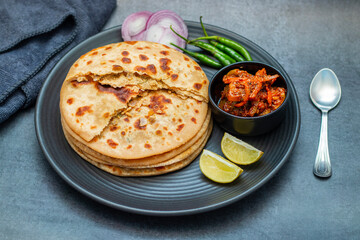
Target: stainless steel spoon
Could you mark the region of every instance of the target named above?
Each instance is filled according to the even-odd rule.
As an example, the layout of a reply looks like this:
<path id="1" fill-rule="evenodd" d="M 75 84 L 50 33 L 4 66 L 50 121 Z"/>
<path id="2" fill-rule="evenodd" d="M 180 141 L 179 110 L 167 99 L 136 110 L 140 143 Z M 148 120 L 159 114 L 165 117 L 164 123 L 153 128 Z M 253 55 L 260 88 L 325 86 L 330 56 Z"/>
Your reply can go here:
<path id="1" fill-rule="evenodd" d="M 319 177 L 330 177 L 332 173 L 331 164 L 329 155 L 328 144 L 328 138 L 327 134 L 328 130 L 328 112 L 332 109 L 339 103 L 341 96 L 341 89 L 339 81 L 337 77 L 331 69 L 325 68 L 319 71 L 315 76 L 312 81 L 310 87 L 310 97 L 314 105 L 321 110 L 322 114 L 319 145 L 313 169 L 314 174 Z"/>

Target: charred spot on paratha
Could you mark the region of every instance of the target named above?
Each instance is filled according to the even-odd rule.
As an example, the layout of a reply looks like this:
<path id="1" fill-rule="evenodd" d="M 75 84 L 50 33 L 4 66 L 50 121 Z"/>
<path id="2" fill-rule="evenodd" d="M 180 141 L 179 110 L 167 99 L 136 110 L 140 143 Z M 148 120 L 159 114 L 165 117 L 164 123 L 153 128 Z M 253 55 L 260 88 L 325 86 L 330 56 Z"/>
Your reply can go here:
<path id="1" fill-rule="evenodd" d="M 111 125 L 109 128 L 110 131 L 113 132 L 119 129 L 120 128 L 116 125 Z"/>
<path id="2" fill-rule="evenodd" d="M 90 113 L 94 110 L 91 109 L 91 106 L 82 106 L 84 107 L 79 107 L 76 112 L 76 116 L 83 116 L 86 112 Z"/>
<path id="3" fill-rule="evenodd" d="M 200 90 L 202 88 L 202 84 L 198 83 L 196 83 L 192 86 L 197 90 Z"/>
<path id="4" fill-rule="evenodd" d="M 172 61 L 168 58 L 161 58 L 159 61 L 161 70 L 165 72 L 169 71 L 170 69 L 169 65 L 171 62 Z"/>
<path id="5" fill-rule="evenodd" d="M 121 60 L 121 62 L 127 64 L 131 63 L 131 59 L 126 57 L 123 57 Z"/>
<path id="6" fill-rule="evenodd" d="M 89 84 L 92 82 L 90 81 L 82 81 L 80 82 L 76 80 L 72 80 L 74 81 L 71 81 L 71 85 L 75 88 L 79 87 L 80 85 Z"/>
<path id="7" fill-rule="evenodd" d="M 159 114 L 164 114 L 165 106 L 165 104 L 170 104 L 172 103 L 171 99 L 169 99 L 162 95 L 154 95 L 156 96 L 151 96 L 150 101 L 150 103 L 148 107 L 156 113 Z"/>
<path id="8" fill-rule="evenodd" d="M 140 60 L 143 61 L 147 61 L 149 58 L 145 55 L 144 54 L 140 54 L 139 57 Z"/>
<path id="9" fill-rule="evenodd" d="M 178 125 L 176 130 L 179 131 L 180 131 L 184 128 L 185 124 L 181 124 L 179 125 Z"/>
<path id="10" fill-rule="evenodd" d="M 73 98 L 69 98 L 67 101 L 67 102 L 70 106 L 74 101 L 74 99 Z"/>
<path id="11" fill-rule="evenodd" d="M 140 118 L 136 120 L 134 124 L 134 127 L 137 129 L 142 130 L 146 130 L 147 121 L 146 120 L 145 118 Z M 145 120 L 146 122 L 144 122 Z"/>
<path id="12" fill-rule="evenodd" d="M 176 81 L 178 78 L 178 74 L 171 74 L 171 77 L 172 81 Z"/>
<path id="13" fill-rule="evenodd" d="M 156 67 L 152 64 L 147 65 L 146 67 L 140 66 L 136 66 L 134 69 L 135 71 L 143 73 L 147 73 L 148 75 L 155 74 L 156 74 Z"/>
<path id="14" fill-rule="evenodd" d="M 124 69 L 119 65 L 113 65 L 112 68 L 112 70 L 117 71 L 121 71 Z"/>
<path id="15" fill-rule="evenodd" d="M 115 149 L 118 145 L 118 144 L 111 139 L 107 139 L 107 142 L 110 147 Z"/>
<path id="16" fill-rule="evenodd" d="M 109 85 L 102 85 L 98 83 L 96 83 L 96 88 L 101 92 L 113 94 L 117 97 L 118 100 L 124 103 L 126 103 L 131 99 L 132 95 L 136 95 L 138 93 L 133 91 L 129 88 L 124 87 L 120 88 L 116 88 L 112 87 Z"/>
<path id="17" fill-rule="evenodd" d="M 125 43 L 130 45 L 134 45 L 138 42 L 136 41 L 127 41 L 123 43 Z"/>
<path id="18" fill-rule="evenodd" d="M 169 55 L 169 51 L 160 51 L 160 55 L 161 54 L 165 56 Z"/>

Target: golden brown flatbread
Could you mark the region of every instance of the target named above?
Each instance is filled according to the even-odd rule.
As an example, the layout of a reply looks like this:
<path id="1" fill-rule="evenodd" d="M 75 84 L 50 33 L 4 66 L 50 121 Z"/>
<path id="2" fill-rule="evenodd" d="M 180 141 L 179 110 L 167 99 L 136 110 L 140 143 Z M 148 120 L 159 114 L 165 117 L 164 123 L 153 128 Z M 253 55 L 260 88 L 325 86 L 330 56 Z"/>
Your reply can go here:
<path id="1" fill-rule="evenodd" d="M 161 90 L 149 92 L 147 95 L 137 100 L 136 105 L 124 114 L 120 114 L 112 119 L 109 123 L 102 131 L 101 135 L 92 141 L 88 142 L 87 146 L 100 153 L 112 157 L 125 159 L 142 158 L 160 154 L 179 147 L 194 137 L 201 128 L 205 120 L 208 108 L 207 103 L 195 100 L 191 98 L 183 99 L 179 98 L 176 94 Z"/>
<path id="2" fill-rule="evenodd" d="M 137 177 L 152 176 L 159 175 L 171 172 L 176 171 L 185 167 L 191 163 L 200 153 L 206 144 L 208 139 L 211 135 L 212 121 L 205 137 L 202 141 L 195 145 L 189 148 L 183 153 L 176 156 L 174 158 L 162 163 L 151 166 L 136 168 L 126 167 L 122 167 L 109 164 L 103 163 L 99 161 L 76 146 L 69 142 L 73 149 L 84 159 L 93 165 L 105 171 L 117 176 L 130 177 Z M 186 157 L 184 158 L 184 154 Z"/>
<path id="3" fill-rule="evenodd" d="M 211 111 L 209 110 L 205 121 L 200 131 L 190 140 L 181 146 L 177 148 L 162 154 L 152 156 L 138 159 L 127 159 L 115 158 L 108 156 L 102 154 L 88 147 L 86 142 L 80 138 L 75 135 L 69 128 L 63 120 L 61 121 L 63 126 L 64 133 L 68 141 L 70 141 L 77 147 L 83 151 L 97 158 L 97 159 L 101 159 L 103 163 L 107 163 L 113 165 L 127 167 L 138 167 L 147 166 L 158 163 L 166 161 L 183 152 L 190 147 L 200 140 L 204 139 L 209 129 L 209 125 L 211 120 Z"/>
<path id="4" fill-rule="evenodd" d="M 167 86 L 168 89 L 179 90 L 184 90 L 187 94 L 184 96 L 198 96 L 198 98 L 206 102 L 208 101 L 208 81 L 206 76 L 202 69 L 195 61 L 178 51 L 167 46 L 153 42 L 139 41 L 130 41 L 111 44 L 94 49 L 80 57 L 72 66 L 66 78 L 67 81 L 84 79 L 87 80 L 86 76 L 91 76 L 95 81 L 99 81 L 107 79 L 107 84 L 112 85 L 114 79 L 117 87 L 121 87 L 129 85 L 138 85 L 138 82 L 144 79 L 149 78 L 161 83 Z M 112 80 L 108 81 L 109 77 Z"/>
<path id="5" fill-rule="evenodd" d="M 185 98 L 189 97 L 207 103 L 208 99 L 208 79 L 200 67 L 195 61 L 178 51 L 161 44 L 149 42 L 125 42 L 110 44 L 93 50 L 79 58 L 71 67 L 63 85 L 60 96 L 60 108 L 66 122 L 75 132 L 85 140 L 89 141 L 99 134 L 107 125 L 113 116 L 124 110 L 131 99 L 146 90 L 157 90 L 162 89 L 169 90 Z"/>
<path id="6" fill-rule="evenodd" d="M 208 107 L 208 79 L 199 65 L 190 58 L 178 51 L 158 43 L 137 41 L 116 43 L 97 48 L 83 55 L 72 65 L 62 86 L 60 94 L 60 108 L 62 125 L 66 139 L 74 150 L 85 159 L 102 169 L 121 176 L 155 175 L 175 170 L 190 163 L 196 156 L 195 152 L 205 144 L 211 132 L 212 127 L 211 112 Z M 166 171 L 154 169 L 158 167 L 165 167 Z M 140 172 L 134 169 L 142 169 Z"/>

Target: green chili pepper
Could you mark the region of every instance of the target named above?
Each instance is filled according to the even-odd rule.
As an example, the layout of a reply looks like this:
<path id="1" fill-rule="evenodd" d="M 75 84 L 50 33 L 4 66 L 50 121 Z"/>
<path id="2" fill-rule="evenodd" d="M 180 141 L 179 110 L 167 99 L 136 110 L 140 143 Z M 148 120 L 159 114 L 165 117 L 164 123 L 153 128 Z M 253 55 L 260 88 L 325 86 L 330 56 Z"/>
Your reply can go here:
<path id="1" fill-rule="evenodd" d="M 209 52 L 218 60 L 219 60 L 222 65 L 225 66 L 236 62 L 234 59 L 222 52 L 211 44 L 199 41 L 195 41 L 190 44 L 200 48 L 201 48 Z M 170 28 L 176 35 L 184 40 L 188 43 L 192 42 L 190 41 L 176 32 L 172 27 L 171 25 Z"/>
<path id="2" fill-rule="evenodd" d="M 228 47 L 216 41 L 212 40 L 208 41 L 214 46 L 223 52 L 227 54 L 234 59 L 239 62 L 244 61 L 246 60 L 237 52 L 231 48 Z M 202 21 L 202 15 L 200 18 L 200 23 L 203 30 L 205 36 L 208 37 L 208 35 Z"/>
<path id="3" fill-rule="evenodd" d="M 200 37 L 192 40 L 187 43 L 192 44 L 192 42 L 193 42 L 201 40 L 213 40 L 217 41 L 226 46 L 234 50 L 239 53 L 248 61 L 252 61 L 252 58 L 250 54 L 245 47 L 233 40 L 218 36 L 209 36 L 206 34 L 205 34 L 207 36 L 203 37 Z M 202 22 L 202 17 L 200 17 L 200 19 L 202 26 L 203 26 Z M 203 29 L 204 33 L 206 33 L 205 28 L 203 27 Z"/>
<path id="4" fill-rule="evenodd" d="M 219 42 L 233 49 L 238 52 L 248 61 L 252 61 L 252 59 L 250 53 L 240 44 L 234 41 L 223 37 L 217 36 L 208 36 L 206 37 L 200 37 L 192 40 L 188 43 L 191 44 L 193 42 L 201 40 L 214 40 Z"/>
<path id="5" fill-rule="evenodd" d="M 220 50 L 224 52 L 234 59 L 239 62 L 245 61 L 245 59 L 238 53 L 234 50 L 220 43 L 213 40 L 210 40 L 210 44 L 211 44 Z"/>
<path id="6" fill-rule="evenodd" d="M 222 64 L 212 59 L 204 54 L 192 52 L 178 46 L 172 43 L 169 43 L 174 46 L 191 56 L 197 59 L 202 63 L 208 66 L 215 68 L 221 68 L 222 66 Z"/>
<path id="7" fill-rule="evenodd" d="M 223 64 L 223 66 L 225 66 L 236 62 L 234 59 L 222 52 L 211 44 L 199 41 L 197 41 L 197 42 L 190 43 L 195 46 L 203 49 L 209 52 Z"/>

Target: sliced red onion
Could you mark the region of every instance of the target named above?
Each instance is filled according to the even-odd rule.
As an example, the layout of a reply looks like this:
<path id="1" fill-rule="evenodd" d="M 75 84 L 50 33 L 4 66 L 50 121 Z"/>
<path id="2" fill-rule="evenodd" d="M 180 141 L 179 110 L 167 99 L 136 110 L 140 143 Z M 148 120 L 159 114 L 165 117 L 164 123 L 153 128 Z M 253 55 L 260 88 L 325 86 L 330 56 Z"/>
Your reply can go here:
<path id="1" fill-rule="evenodd" d="M 145 33 L 145 39 L 146 41 L 157 42 L 166 45 L 170 47 L 174 47 L 170 44 L 171 42 L 179 46 L 184 48 L 186 44 L 186 42 L 182 39 L 175 35 L 170 28 L 165 28 L 161 26 L 157 25 L 152 25 Z M 174 30 L 178 32 L 176 28 L 175 30 L 174 27 L 173 27 Z"/>
<path id="2" fill-rule="evenodd" d="M 170 43 L 171 42 L 175 43 L 181 47 L 185 47 L 186 42 L 177 36 L 171 31 L 170 26 L 178 33 L 186 38 L 188 37 L 188 30 L 186 25 L 181 17 L 174 12 L 169 10 L 163 10 L 155 13 L 151 15 L 147 22 L 147 29 L 144 35 L 146 41 L 150 41 L 157 42 L 173 47 Z"/>
<path id="3" fill-rule="evenodd" d="M 125 19 L 122 25 L 121 31 L 122 37 L 124 41 L 138 40 L 142 40 L 144 32 L 145 32 L 148 19 L 153 13 L 149 11 L 140 11 L 142 12 L 137 12 L 130 15 Z"/>
<path id="4" fill-rule="evenodd" d="M 139 12 L 131 14 L 125 19 L 121 29 L 122 37 L 124 41 L 131 41 L 135 40 L 142 41 L 148 41 L 161 43 L 174 48 L 170 43 L 170 42 L 174 43 L 179 46 L 184 48 L 186 44 L 185 41 L 174 34 L 170 28 L 170 26 L 178 33 L 186 38 L 188 37 L 188 30 L 186 25 L 183 20 L 179 15 L 172 11 L 168 10 L 163 10 L 153 13 L 146 11 Z"/>

